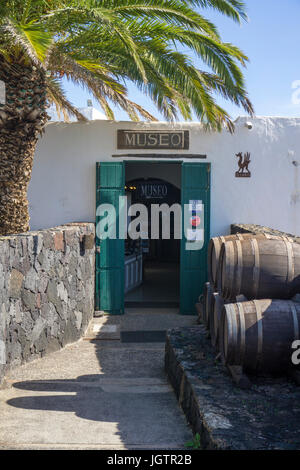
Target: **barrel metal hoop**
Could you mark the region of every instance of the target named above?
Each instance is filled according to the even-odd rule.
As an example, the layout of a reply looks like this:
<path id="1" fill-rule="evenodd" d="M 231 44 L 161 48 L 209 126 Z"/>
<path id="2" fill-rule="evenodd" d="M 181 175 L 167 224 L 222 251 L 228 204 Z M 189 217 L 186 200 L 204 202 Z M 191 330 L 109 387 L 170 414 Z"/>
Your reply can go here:
<path id="1" fill-rule="evenodd" d="M 225 236 L 221 236 L 216 239 L 217 241 L 217 245 L 215 245 L 216 257 L 216 258 L 218 261 L 217 265 L 215 267 L 216 270 L 214 284 L 215 282 L 215 287 L 217 287 L 219 273 L 218 273 L 220 265 L 219 264 L 220 260 L 220 256 L 222 245 L 222 244 L 226 242 L 226 239 L 223 237 Z"/>
<path id="2" fill-rule="evenodd" d="M 226 242 L 225 238 L 222 236 L 221 236 L 217 238 L 217 245 L 216 254 L 218 258 L 219 258 L 221 250 L 222 244 Z"/>
<path id="3" fill-rule="evenodd" d="M 217 340 L 219 332 L 218 331 L 219 325 L 218 327 L 218 322 L 216 318 L 217 314 L 217 312 L 216 303 L 215 305 L 213 317 L 213 333 L 215 341 Z"/>
<path id="4" fill-rule="evenodd" d="M 219 257 L 220 252 L 222 243 L 220 242 L 219 238 L 217 238 L 215 243 L 215 247 L 216 257 Z"/>
<path id="5" fill-rule="evenodd" d="M 236 363 L 236 358 L 237 354 L 236 354 L 238 350 L 237 345 L 238 337 L 237 320 L 237 316 L 235 306 L 236 305 L 232 304 L 232 320 L 233 336 L 234 354 L 234 363 Z"/>
<path id="6" fill-rule="evenodd" d="M 242 275 L 243 269 L 243 262 L 242 245 L 240 240 L 238 240 L 236 241 L 237 253 L 237 267 L 236 286 L 236 293 L 238 296 L 241 292 Z"/>
<path id="7" fill-rule="evenodd" d="M 294 258 L 293 245 L 289 242 L 285 240 L 284 241 L 284 242 L 286 246 L 288 258 L 288 265 L 287 282 L 290 283 L 294 280 L 295 274 L 295 267 Z"/>
<path id="8" fill-rule="evenodd" d="M 251 242 L 252 250 L 254 257 L 253 278 L 253 297 L 256 298 L 258 293 L 259 284 L 260 272 L 260 256 L 258 243 L 256 239 L 252 239 L 250 240 Z"/>
<path id="9" fill-rule="evenodd" d="M 245 345 L 246 341 L 245 334 L 245 315 L 244 308 L 242 303 L 237 303 L 238 311 L 239 311 L 240 325 L 240 364 L 243 365 L 245 353 Z"/>
<path id="10" fill-rule="evenodd" d="M 218 310 L 220 313 L 220 304 L 219 306 L 217 305 L 221 302 L 220 301 L 221 296 L 219 295 L 217 300 L 215 303 L 214 313 L 213 317 L 214 319 L 213 323 L 214 329 L 215 340 L 217 340 L 219 336 L 220 327 L 219 326 L 219 322 L 221 321 L 222 313 L 222 308 L 219 316 L 218 314 Z"/>
<path id="11" fill-rule="evenodd" d="M 222 244 L 226 242 L 225 238 L 222 236 L 221 235 L 218 239 L 218 258 L 220 257 L 221 247 L 222 249 Z"/>
<path id="12" fill-rule="evenodd" d="M 299 326 L 297 310 L 295 304 L 291 301 L 289 301 L 289 302 L 291 309 L 293 318 L 294 334 L 294 340 L 296 340 L 300 339 L 299 330 Z"/>
<path id="13" fill-rule="evenodd" d="M 256 366 L 257 368 L 260 364 L 262 360 L 262 355 L 263 335 L 262 314 L 262 310 L 259 301 L 255 300 L 254 299 L 255 308 L 256 306 L 257 326 L 258 337 L 257 340 L 258 341 L 257 348 L 257 357 Z"/>
<path id="14" fill-rule="evenodd" d="M 226 308 L 227 316 L 226 314 L 228 328 L 227 329 L 228 333 L 227 344 L 227 356 L 226 361 L 228 358 L 228 356 L 235 358 L 236 344 L 237 335 L 236 320 L 236 315 L 235 311 L 234 306 L 233 304 L 230 304 L 227 306 L 228 310 Z M 229 345 L 231 348 L 231 355 L 229 352 Z M 232 360 L 230 362 L 232 365 Z M 234 322 L 234 318 L 235 320 L 235 325 Z"/>
<path id="15" fill-rule="evenodd" d="M 229 286 L 228 290 L 231 294 L 232 293 L 234 277 L 234 267 L 235 269 L 234 262 L 234 257 L 233 242 L 231 241 L 229 241 L 227 245 L 227 247 L 229 254 L 230 259 L 229 268 Z"/>
<path id="16" fill-rule="evenodd" d="M 205 312 L 204 316 L 204 320 L 206 325 L 208 324 L 209 317 L 209 313 L 211 297 L 211 288 L 210 283 L 207 283 L 206 288 L 205 308 L 204 310 Z"/>

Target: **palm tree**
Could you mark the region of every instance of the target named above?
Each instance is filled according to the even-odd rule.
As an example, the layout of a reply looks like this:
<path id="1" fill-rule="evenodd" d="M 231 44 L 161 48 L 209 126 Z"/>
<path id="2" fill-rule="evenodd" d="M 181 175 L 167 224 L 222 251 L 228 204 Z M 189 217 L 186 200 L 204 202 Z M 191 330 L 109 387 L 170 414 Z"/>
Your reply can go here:
<path id="1" fill-rule="evenodd" d="M 220 130 L 225 123 L 232 132 L 233 125 L 227 112 L 216 103 L 213 95 L 218 94 L 244 108 L 250 114 L 253 109 L 246 92 L 241 67 L 245 66 L 248 59 L 236 46 L 222 42 L 216 27 L 197 11 L 195 7 L 214 8 L 238 22 L 246 18 L 244 3 L 237 0 L 0 0 L 0 80 L 5 83 L 6 99 L 0 107 L 0 235 L 23 232 L 29 229 L 27 190 L 31 175 L 34 154 L 37 141 L 48 119 L 47 110 L 48 103 L 54 103 L 67 119 L 68 115 L 75 115 L 80 121 L 85 119 L 65 96 L 62 85 L 64 77 L 84 87 L 91 92 L 101 105 L 109 119 L 114 119 L 111 103 L 124 109 L 132 120 L 139 120 L 140 116 L 147 120 L 156 120 L 143 107 L 129 100 L 126 91 L 126 82 L 130 81 L 151 98 L 167 120 L 175 120 L 179 111 L 185 120 L 190 120 L 193 113 L 210 128 Z M 198 70 L 187 55 L 191 52 L 200 57 L 210 72 Z"/>

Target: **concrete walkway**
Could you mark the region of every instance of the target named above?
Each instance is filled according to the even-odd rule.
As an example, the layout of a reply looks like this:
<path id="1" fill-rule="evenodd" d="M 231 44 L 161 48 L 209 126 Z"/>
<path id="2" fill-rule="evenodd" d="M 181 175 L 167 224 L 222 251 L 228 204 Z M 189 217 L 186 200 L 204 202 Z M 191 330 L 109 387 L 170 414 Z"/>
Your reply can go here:
<path id="1" fill-rule="evenodd" d="M 78 343 L 68 346 L 63 350 L 18 368 L 9 375 L 7 380 L 9 387 L 0 391 L 0 449 L 183 449 L 185 443 L 193 437 L 164 372 L 164 343 L 150 342 L 141 342 L 143 332 L 164 330 L 171 327 L 190 325 L 196 323 L 196 317 L 184 317 L 171 310 L 143 311 L 132 309 L 123 316 L 95 318 L 91 324 L 85 338 Z M 126 331 L 137 331 L 135 342 L 126 342 L 126 337 L 121 334 Z"/>

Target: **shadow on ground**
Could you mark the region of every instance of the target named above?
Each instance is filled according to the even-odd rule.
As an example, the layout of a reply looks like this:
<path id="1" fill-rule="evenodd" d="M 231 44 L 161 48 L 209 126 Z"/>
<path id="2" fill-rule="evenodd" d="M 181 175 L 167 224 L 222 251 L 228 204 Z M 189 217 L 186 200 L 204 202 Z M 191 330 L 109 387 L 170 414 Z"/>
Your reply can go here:
<path id="1" fill-rule="evenodd" d="M 162 318 L 144 312 L 135 319 L 136 311 L 126 317 L 106 317 L 102 319 L 95 319 L 88 333 L 90 340 L 79 342 L 49 356 L 20 368 L 11 377 L 12 387 L 6 390 L 0 391 L 0 410 L 2 418 L 0 425 L 0 446 L 33 448 L 45 445 L 52 446 L 80 447 L 95 446 L 99 448 L 120 448 L 183 449 L 186 441 L 191 439 L 191 432 L 164 373 L 164 343 L 123 343 L 116 339 L 118 333 L 134 324 L 145 330 L 157 329 L 159 323 L 165 330 L 167 325 L 174 326 L 195 323 L 195 317 L 185 318 L 173 313 L 168 313 Z M 117 327 L 108 331 L 106 339 L 101 332 L 101 325 Z"/>

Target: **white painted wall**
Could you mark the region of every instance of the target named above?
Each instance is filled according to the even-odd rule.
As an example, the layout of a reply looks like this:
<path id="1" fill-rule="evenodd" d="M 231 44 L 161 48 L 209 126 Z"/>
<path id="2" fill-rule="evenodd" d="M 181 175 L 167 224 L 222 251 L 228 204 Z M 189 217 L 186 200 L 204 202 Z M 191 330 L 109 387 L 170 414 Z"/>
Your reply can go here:
<path id="1" fill-rule="evenodd" d="M 190 149 L 186 151 L 178 151 L 178 156 L 188 153 L 207 154 L 207 161 L 212 163 L 211 216 L 211 236 L 229 233 L 230 223 L 248 223 L 259 224 L 300 235 L 300 119 L 258 117 L 252 120 L 253 130 L 248 130 L 244 125 L 250 118 L 239 118 L 236 123 L 236 132 L 232 136 L 225 130 L 221 133 L 208 133 L 197 123 L 188 124 L 144 123 L 97 121 L 85 123 L 50 123 L 38 145 L 29 192 L 31 220 L 31 229 L 45 228 L 73 221 L 95 221 L 95 162 L 112 160 L 111 154 L 125 154 L 125 150 L 117 150 L 117 129 L 190 129 Z M 235 154 L 239 152 L 251 152 L 251 178 L 235 178 L 235 172 L 238 167 Z M 165 154 L 167 159 L 172 150 L 156 151 Z M 143 149 L 140 153 L 154 153 Z M 138 158 L 139 151 L 133 150 L 129 153 L 136 153 Z"/>

